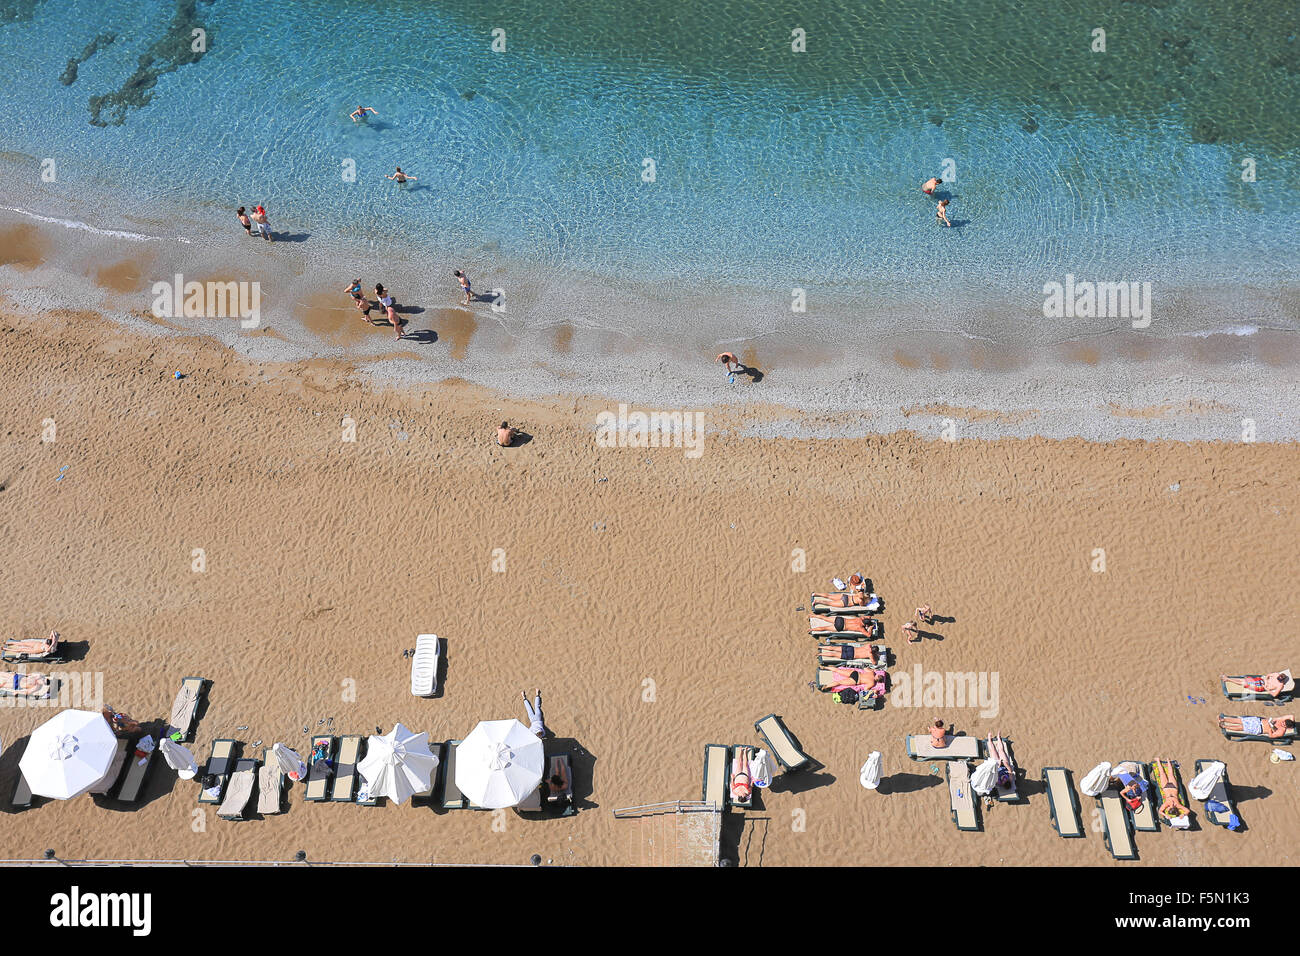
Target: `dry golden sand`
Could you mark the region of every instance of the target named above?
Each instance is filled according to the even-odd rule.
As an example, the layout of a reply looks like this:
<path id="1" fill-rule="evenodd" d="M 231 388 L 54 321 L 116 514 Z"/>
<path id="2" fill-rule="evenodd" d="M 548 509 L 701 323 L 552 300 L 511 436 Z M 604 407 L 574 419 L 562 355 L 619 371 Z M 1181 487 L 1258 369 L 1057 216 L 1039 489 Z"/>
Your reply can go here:
<path id="1" fill-rule="evenodd" d="M 1290 862 L 1300 819 L 1296 764 L 1269 764 L 1265 744 L 1227 744 L 1215 729 L 1219 674 L 1296 665 L 1300 449 L 1292 445 L 925 441 L 907 433 L 832 442 L 735 438 L 740 412 L 711 411 L 704 455 L 691 461 L 678 449 L 597 448 L 594 413 L 611 403 L 569 396 L 528 404 L 458 383 L 400 393 L 362 387 L 347 364 L 257 365 L 199 338 L 138 339 L 91 315 L 2 320 L 3 633 L 33 637 L 55 627 L 86 655 L 58 668 L 102 671 L 107 701 L 142 720 L 161 718 L 186 674 L 214 681 L 194 750 L 202 760 L 215 737 L 298 745 L 329 716 L 338 732 L 368 733 L 399 720 L 440 740 L 465 736 L 478 719 L 523 716 L 518 692 L 542 686 L 551 728 L 579 742 L 577 817 L 545 821 L 425 808 L 303 804 L 296 788 L 287 815 L 238 825 L 208 817 L 195 833 L 196 788 L 155 766 L 143 807 L 126 813 L 83 798 L 0 815 L 6 856 L 108 858 L 286 859 L 302 848 L 314 859 L 522 862 L 535 852 L 557 863 L 622 864 L 640 860 L 637 825 L 612 819 L 612 808 L 699 796 L 704 744 L 754 742 L 754 719 L 777 711 L 822 768 L 779 780 L 752 814 L 733 817 L 726 836 L 747 865 L 903 863 L 1112 865 L 1086 799 L 1087 840 L 1063 841 L 1050 829 L 1045 796 L 986 812 L 983 833 L 959 833 L 950 821 L 943 778 L 904 757 L 903 734 L 923 731 L 937 711 L 968 733 L 1004 732 L 1032 780 L 1049 764 L 1084 772 L 1099 760 L 1157 757 L 1226 759 L 1248 830 L 1137 835 L 1143 863 L 1198 865 Z M 983 720 L 973 708 L 897 708 L 858 713 L 810 690 L 814 642 L 805 632 L 807 593 L 860 568 L 889 603 L 883 618 L 901 670 L 998 672 L 1000 713 Z M 444 697 L 412 699 L 405 649 L 424 631 L 443 636 L 450 656 Z M 49 711 L 0 709 L 0 793 L 7 805 L 24 739 Z M 903 643 L 898 626 L 923 602 L 956 619 L 919 647 Z M 871 749 L 884 752 L 888 794 L 862 790 L 857 771 Z M 495 448 L 492 427 L 506 417 L 533 437 L 520 448 Z M 358 422 L 356 444 L 340 441 L 345 416 Z M 40 441 L 45 418 L 56 420 L 57 441 Z M 1092 572 L 1093 549 L 1105 548 L 1106 572 Z M 489 570 L 496 548 L 506 553 L 506 573 Z M 794 550 L 807 553 L 806 573 L 791 570 Z M 206 572 L 192 571 L 194 548 L 205 550 Z"/>

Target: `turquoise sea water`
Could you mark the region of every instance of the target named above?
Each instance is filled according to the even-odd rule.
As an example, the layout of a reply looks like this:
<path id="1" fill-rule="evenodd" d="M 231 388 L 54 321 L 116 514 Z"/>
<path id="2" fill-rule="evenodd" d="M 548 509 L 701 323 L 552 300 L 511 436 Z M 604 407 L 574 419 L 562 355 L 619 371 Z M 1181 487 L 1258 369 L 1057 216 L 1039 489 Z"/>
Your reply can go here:
<path id="1" fill-rule="evenodd" d="M 969 302 L 1041 302 L 1041 284 L 1065 277 L 1154 282 L 1157 287 L 1268 287 L 1300 273 L 1300 247 L 1288 222 L 1300 198 L 1300 46 L 1294 2 L 1190 0 L 1021 4 L 998 0 L 887 2 L 447 0 L 255 2 L 251 0 L 0 0 L 0 57 L 8 65 L 0 146 L 7 154 L 57 160 L 58 181 L 40 188 L 38 211 L 56 215 L 60 193 L 110 196 L 103 209 L 140 209 L 231 229 L 235 205 L 266 204 L 274 225 L 324 250 L 379 242 L 418 251 L 430 264 L 507 260 L 530 275 L 644 281 L 682 298 L 713 288 L 765 290 L 787 309 L 793 285 L 832 291 L 850 305 L 915 298 L 958 313 Z M 940 229 L 918 184 L 948 162 L 954 230 Z M 399 164 L 420 180 L 403 190 L 382 178 Z M 380 112 L 365 126 L 347 117 L 361 103 Z M 1282 307 L 1268 321 L 1296 329 L 1300 320 Z M 1193 316 L 1187 329 L 1223 325 L 1222 316 Z M 21 182 L 9 181 L 9 206 L 23 203 Z M 1241 180 L 1246 158 L 1254 161 L 1258 182 Z M 205 31 L 206 51 L 191 50 L 195 28 Z M 1105 30 L 1106 52 L 1091 51 L 1097 28 Z M 795 30 L 806 34 L 806 53 L 791 50 Z M 504 51 L 493 51 L 494 31 L 504 31 Z"/>

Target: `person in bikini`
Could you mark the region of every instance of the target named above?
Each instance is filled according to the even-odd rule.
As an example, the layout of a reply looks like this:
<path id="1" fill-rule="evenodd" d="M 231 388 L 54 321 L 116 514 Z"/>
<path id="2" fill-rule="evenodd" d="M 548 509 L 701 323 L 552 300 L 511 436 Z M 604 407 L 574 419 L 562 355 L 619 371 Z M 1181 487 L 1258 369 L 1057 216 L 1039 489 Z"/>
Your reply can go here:
<path id="1" fill-rule="evenodd" d="M 1230 733 L 1269 737 L 1275 739 L 1291 735 L 1295 728 L 1295 715 L 1286 715 L 1276 718 L 1221 716 L 1218 722 L 1220 728 Z"/>
<path id="2" fill-rule="evenodd" d="M 368 114 L 378 115 L 374 109 L 362 106 L 358 106 L 350 115 L 354 122 L 360 121 L 364 122 Z"/>
<path id="3" fill-rule="evenodd" d="M 849 579 L 847 592 L 815 593 L 811 596 L 813 606 L 821 606 L 829 608 L 842 608 L 865 607 L 870 601 L 870 596 L 866 590 L 865 581 L 859 573 L 853 573 Z"/>
<path id="4" fill-rule="evenodd" d="M 750 751 L 748 747 L 738 747 L 736 753 L 730 785 L 731 800 L 741 803 L 748 803 L 752 793 L 752 783 L 750 771 Z"/>
<path id="5" fill-rule="evenodd" d="M 46 695 L 50 686 L 50 679 L 47 675 L 39 673 L 0 672 L 0 685 L 14 696 L 27 697 L 42 697 Z"/>
<path id="6" fill-rule="evenodd" d="M 942 719 L 936 719 L 930 729 L 931 743 L 934 748 L 943 748 L 948 746 L 948 732 Z"/>
<path id="7" fill-rule="evenodd" d="M 371 318 L 370 314 L 372 310 L 372 306 L 370 302 L 366 297 L 362 296 L 355 300 L 356 306 L 361 313 L 363 321 L 373 326 L 374 322 Z"/>
<path id="8" fill-rule="evenodd" d="M 1221 675 L 1221 680 L 1226 684 L 1239 686 L 1243 692 L 1258 694 L 1265 693 L 1274 698 L 1279 697 L 1285 690 L 1290 680 L 1286 674 L 1278 672 L 1259 676 L 1230 677 L 1226 675 Z"/>
<path id="9" fill-rule="evenodd" d="M 5 643 L 3 650 L 4 656 L 22 656 L 31 657 L 48 655 L 57 649 L 60 637 L 58 631 L 51 631 L 49 638 L 38 638 L 10 640 Z"/>
<path id="10" fill-rule="evenodd" d="M 565 762 L 557 756 L 551 759 L 551 774 L 547 781 L 550 800 L 560 800 L 571 788 L 571 782 Z"/>
<path id="11" fill-rule="evenodd" d="M 237 210 L 237 219 L 245 229 L 247 234 L 251 237 L 252 233 L 252 223 L 246 213 L 245 207 L 240 206 Z"/>
<path id="12" fill-rule="evenodd" d="M 1157 759 L 1156 763 L 1162 794 L 1162 802 L 1159 808 L 1161 815 L 1171 819 L 1188 815 L 1191 811 L 1181 801 L 1177 782 L 1176 771 L 1172 761 Z"/>
<path id="13" fill-rule="evenodd" d="M 884 693 L 886 672 L 882 670 L 860 670 L 843 667 L 835 667 L 823 670 L 829 671 L 830 681 L 819 688 L 825 692 L 833 692 L 845 690 L 852 690 L 872 696 L 878 696 Z"/>
<path id="14" fill-rule="evenodd" d="M 848 632 L 857 633 L 866 636 L 873 636 L 874 628 L 869 626 L 875 623 L 856 616 L 836 616 L 832 617 L 817 615 L 810 615 L 809 620 L 810 633 L 814 634 L 825 633 Z"/>
<path id="15" fill-rule="evenodd" d="M 933 614 L 931 606 L 927 604 L 916 609 L 916 617 L 923 623 L 927 625 L 933 624 Z"/>
<path id="16" fill-rule="evenodd" d="M 349 293 L 356 302 L 364 297 L 361 281 L 358 277 L 344 290 Z"/>
<path id="17" fill-rule="evenodd" d="M 948 198 L 939 201 L 936 208 L 936 220 L 944 226 L 951 227 L 952 223 L 947 218 L 946 212 L 949 202 Z"/>
<path id="18" fill-rule="evenodd" d="M 922 639 L 914 621 L 909 621 L 901 626 L 901 630 L 909 635 L 907 639 L 909 643 L 919 643 Z"/>

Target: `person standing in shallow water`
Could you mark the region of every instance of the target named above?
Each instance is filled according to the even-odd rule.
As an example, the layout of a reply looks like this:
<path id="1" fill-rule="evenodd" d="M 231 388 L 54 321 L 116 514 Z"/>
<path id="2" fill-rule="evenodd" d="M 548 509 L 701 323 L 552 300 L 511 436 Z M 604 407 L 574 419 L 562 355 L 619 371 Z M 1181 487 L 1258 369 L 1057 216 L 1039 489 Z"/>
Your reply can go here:
<path id="1" fill-rule="evenodd" d="M 360 121 L 365 123 L 367 114 L 379 115 L 374 109 L 362 106 L 358 106 L 356 110 L 350 115 L 354 122 Z"/>
<path id="2" fill-rule="evenodd" d="M 403 172 L 400 166 L 397 166 L 394 174 L 388 176 L 385 178 L 396 182 L 400 185 L 404 185 L 409 181 L 418 181 L 417 177 L 408 175 Z"/>
<path id="3" fill-rule="evenodd" d="M 251 237 L 252 233 L 252 224 L 246 213 L 245 207 L 242 206 L 237 209 L 237 217 L 240 224 L 244 227 L 247 234 Z"/>
<path id="4" fill-rule="evenodd" d="M 470 304 L 473 295 L 470 281 L 466 274 L 461 270 L 454 270 L 454 276 L 457 280 L 465 296 L 462 304 Z"/>
<path id="5" fill-rule="evenodd" d="M 936 208 L 936 220 L 940 223 L 947 227 L 951 227 L 952 223 L 947 219 L 946 211 L 949 203 L 948 199 L 940 200 Z"/>
<path id="6" fill-rule="evenodd" d="M 942 185 L 942 179 L 937 177 L 933 177 L 924 182 L 921 188 L 926 195 L 933 195 L 937 186 Z"/>

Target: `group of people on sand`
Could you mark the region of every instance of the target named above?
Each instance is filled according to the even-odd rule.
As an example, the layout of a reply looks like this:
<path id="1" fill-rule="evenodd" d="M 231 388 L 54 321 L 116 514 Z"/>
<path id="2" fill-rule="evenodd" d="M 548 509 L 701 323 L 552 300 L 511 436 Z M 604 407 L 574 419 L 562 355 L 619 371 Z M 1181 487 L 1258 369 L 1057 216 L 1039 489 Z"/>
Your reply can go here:
<path id="1" fill-rule="evenodd" d="M 401 320 L 395 311 L 395 297 L 380 283 L 376 283 L 374 290 L 375 296 L 389 323 L 396 330 L 395 338 L 400 340 L 404 334 Z M 374 325 L 379 324 L 371 318 L 372 305 L 368 297 L 364 294 L 360 278 L 353 279 L 345 291 L 351 295 L 366 324 Z"/>

